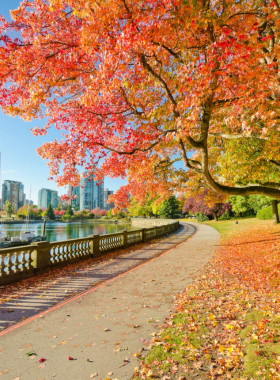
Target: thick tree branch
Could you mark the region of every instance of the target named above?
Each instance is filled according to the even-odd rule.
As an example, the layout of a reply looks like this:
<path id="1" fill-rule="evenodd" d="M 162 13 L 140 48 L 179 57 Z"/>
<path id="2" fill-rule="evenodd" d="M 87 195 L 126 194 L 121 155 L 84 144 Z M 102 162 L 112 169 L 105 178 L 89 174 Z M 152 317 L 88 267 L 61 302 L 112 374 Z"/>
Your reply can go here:
<path id="1" fill-rule="evenodd" d="M 179 141 L 183 158 L 183 160 L 186 166 L 187 167 L 191 170 L 201 174 L 201 165 L 198 161 L 191 160 L 187 157 L 187 153 L 183 142 L 181 138 Z M 196 164 L 194 165 L 200 166 L 200 168 L 196 167 L 192 165 L 191 164 L 191 163 Z"/>
<path id="2" fill-rule="evenodd" d="M 158 174 L 165 171 L 168 167 L 172 166 L 175 162 L 177 162 L 181 161 L 181 158 L 175 158 L 177 159 L 168 160 L 170 159 L 163 160 L 158 163 L 155 167 L 154 172 L 154 174 Z"/>
<path id="3" fill-rule="evenodd" d="M 183 63 L 183 61 L 180 56 L 181 54 L 182 53 L 177 53 L 173 50 L 165 45 L 161 43 L 155 42 L 156 41 L 152 42 L 156 45 L 161 47 L 167 51 L 173 56 L 181 63 Z"/>
<path id="4" fill-rule="evenodd" d="M 270 163 L 275 167 L 280 170 L 280 163 L 277 162 L 273 160 L 269 160 Z"/>
<path id="5" fill-rule="evenodd" d="M 154 71 L 147 61 L 144 55 L 145 54 L 141 54 L 139 58 L 142 66 L 145 70 L 146 71 L 161 85 L 165 91 L 169 99 L 173 105 L 173 112 L 175 116 L 175 117 L 179 117 L 179 113 L 176 109 L 177 104 L 169 88 L 166 83 L 162 78 L 161 76 L 160 76 L 156 73 Z"/>

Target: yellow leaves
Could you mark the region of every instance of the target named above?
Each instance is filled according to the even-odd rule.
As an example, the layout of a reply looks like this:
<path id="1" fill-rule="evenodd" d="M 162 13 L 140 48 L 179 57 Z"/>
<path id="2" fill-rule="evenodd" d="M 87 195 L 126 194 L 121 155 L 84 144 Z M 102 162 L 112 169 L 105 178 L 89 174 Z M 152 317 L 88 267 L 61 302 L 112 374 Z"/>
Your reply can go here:
<path id="1" fill-rule="evenodd" d="M 259 340 L 259 338 L 256 334 L 252 334 L 252 336 L 251 336 L 253 340 Z"/>
<path id="2" fill-rule="evenodd" d="M 231 325 L 225 325 L 226 329 L 231 330 L 235 329 L 235 326 Z"/>
<path id="3" fill-rule="evenodd" d="M 225 350 L 225 346 L 221 345 L 219 347 L 219 351 L 222 352 L 226 351 Z"/>

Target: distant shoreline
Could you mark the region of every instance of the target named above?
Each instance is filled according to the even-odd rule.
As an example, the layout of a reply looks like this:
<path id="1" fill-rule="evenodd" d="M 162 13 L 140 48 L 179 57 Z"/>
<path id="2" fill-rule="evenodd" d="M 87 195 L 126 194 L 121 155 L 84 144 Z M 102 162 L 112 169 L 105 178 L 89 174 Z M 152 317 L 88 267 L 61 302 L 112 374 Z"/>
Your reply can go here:
<path id="1" fill-rule="evenodd" d="M 102 224 L 114 224 L 131 223 L 131 222 L 119 220 L 110 220 L 92 219 L 89 219 L 85 220 L 81 220 L 83 221 L 75 220 L 68 221 L 56 220 L 47 220 L 46 222 L 47 224 L 64 223 L 72 223 L 70 224 L 76 223 L 87 224 L 91 223 Z M 24 220 L 12 220 L 6 221 L 2 219 L 0 219 L 0 227 L 2 223 L 3 224 L 24 224 L 27 222 Z M 45 221 L 43 220 L 29 220 L 29 223 L 32 224 L 38 223 L 42 223 Z"/>
<path id="2" fill-rule="evenodd" d="M 3 224 L 24 224 L 27 222 L 24 220 L 12 220 L 6 221 L 2 219 L 0 219 L 0 227 L 2 223 Z M 29 220 L 30 225 L 31 224 L 38 223 L 42 223 L 45 221 L 41 220 Z"/>

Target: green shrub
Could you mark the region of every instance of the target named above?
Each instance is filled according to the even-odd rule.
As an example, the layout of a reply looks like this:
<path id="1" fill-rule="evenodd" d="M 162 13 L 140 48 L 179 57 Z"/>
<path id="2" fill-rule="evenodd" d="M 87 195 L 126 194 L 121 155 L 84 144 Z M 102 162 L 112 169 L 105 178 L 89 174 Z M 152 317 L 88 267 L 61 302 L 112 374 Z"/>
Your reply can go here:
<path id="1" fill-rule="evenodd" d="M 208 216 L 201 213 L 197 213 L 196 215 L 197 217 L 197 221 L 200 222 L 209 221 L 209 218 L 207 217 Z"/>
<path id="2" fill-rule="evenodd" d="M 230 214 L 227 210 L 226 212 L 222 214 L 219 218 L 219 220 L 230 220 L 231 219 Z"/>
<path id="3" fill-rule="evenodd" d="M 257 212 L 257 218 L 263 220 L 273 219 L 272 208 L 272 206 L 270 206 L 262 209 Z M 280 206 L 278 203 L 278 212 L 280 215 Z"/>

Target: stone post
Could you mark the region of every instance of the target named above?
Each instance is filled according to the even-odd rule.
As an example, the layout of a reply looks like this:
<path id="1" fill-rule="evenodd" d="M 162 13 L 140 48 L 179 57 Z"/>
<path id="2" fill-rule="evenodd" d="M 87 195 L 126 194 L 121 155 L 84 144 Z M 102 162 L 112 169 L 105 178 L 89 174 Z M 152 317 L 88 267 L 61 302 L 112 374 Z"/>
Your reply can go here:
<path id="1" fill-rule="evenodd" d="M 34 246 L 34 249 L 31 255 L 32 260 L 33 260 L 32 264 L 35 270 L 35 272 L 39 269 L 46 268 L 50 266 L 50 249 L 49 247 L 50 243 L 45 241 L 41 242 L 32 242 L 30 245 Z"/>
<path id="2" fill-rule="evenodd" d="M 127 236 L 128 233 L 127 230 L 124 230 L 123 233 L 123 248 L 127 248 L 128 247 Z"/>
<path id="3" fill-rule="evenodd" d="M 143 243 L 146 242 L 146 228 L 143 228 L 142 231 L 142 241 Z"/>
<path id="4" fill-rule="evenodd" d="M 156 238 L 159 238 L 161 235 L 160 231 L 161 227 L 156 226 L 155 229 L 156 227 Z"/>
<path id="5" fill-rule="evenodd" d="M 96 257 L 100 255 L 99 243 L 99 239 L 100 235 L 92 235 L 91 238 L 92 239 L 91 244 L 91 251 L 92 257 Z"/>

